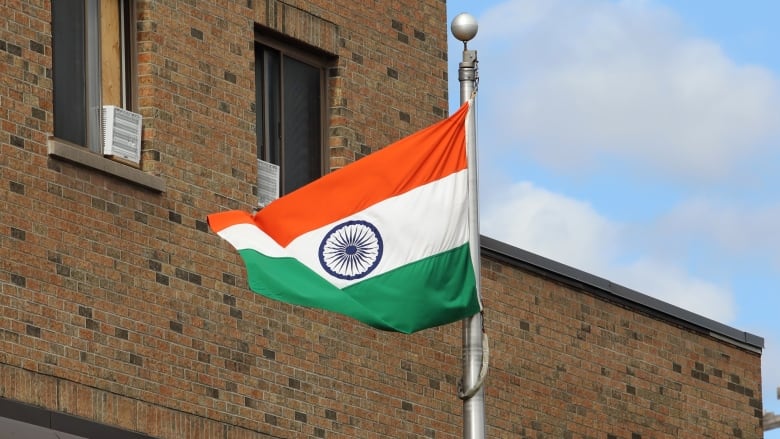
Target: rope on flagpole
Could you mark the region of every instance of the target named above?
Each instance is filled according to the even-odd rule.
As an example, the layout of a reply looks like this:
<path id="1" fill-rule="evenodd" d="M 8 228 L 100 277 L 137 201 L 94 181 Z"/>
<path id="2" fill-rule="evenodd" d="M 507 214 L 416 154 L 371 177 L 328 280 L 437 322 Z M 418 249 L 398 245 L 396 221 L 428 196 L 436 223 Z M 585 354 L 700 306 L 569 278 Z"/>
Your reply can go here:
<path id="1" fill-rule="evenodd" d="M 483 319 L 482 342 L 483 351 L 481 367 L 476 381 L 472 387 L 464 391 L 463 388 L 463 378 L 458 383 L 458 397 L 462 400 L 467 400 L 473 397 L 481 388 L 487 375 L 489 364 L 489 346 L 488 337 L 484 329 L 484 317 Z"/>

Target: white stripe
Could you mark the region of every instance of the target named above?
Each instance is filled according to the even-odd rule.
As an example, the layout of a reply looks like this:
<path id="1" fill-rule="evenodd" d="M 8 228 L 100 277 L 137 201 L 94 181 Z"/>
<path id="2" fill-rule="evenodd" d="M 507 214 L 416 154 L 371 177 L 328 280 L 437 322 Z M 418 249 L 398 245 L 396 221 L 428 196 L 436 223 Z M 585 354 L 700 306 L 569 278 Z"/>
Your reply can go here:
<path id="1" fill-rule="evenodd" d="M 235 225 L 222 230 L 219 235 L 238 249 L 252 249 L 271 257 L 293 257 L 339 288 L 377 276 L 404 265 L 450 250 L 468 242 L 468 231 L 467 170 L 462 170 L 441 179 L 416 188 L 406 193 L 386 199 L 362 211 L 301 235 L 284 248 L 255 226 L 248 224 Z M 365 277 L 354 280 L 345 280 L 334 277 L 322 268 L 318 254 L 320 245 L 324 237 L 337 225 L 350 220 L 364 220 L 376 226 L 384 243 L 384 252 L 378 266 Z"/>
<path id="2" fill-rule="evenodd" d="M 463 170 L 436 181 L 416 188 L 404 194 L 386 199 L 362 211 L 301 235 L 290 243 L 287 248 L 289 254 L 303 263 L 339 288 L 382 274 L 399 267 L 454 248 L 468 242 L 467 170 Z M 344 280 L 333 277 L 321 267 L 318 255 L 319 247 L 323 238 L 335 226 L 349 220 L 364 220 L 376 226 L 384 242 L 384 253 L 378 266 L 365 277 L 355 280 Z"/>
<path id="3" fill-rule="evenodd" d="M 288 256 L 287 251 L 263 231 L 253 224 L 239 223 L 225 228 L 217 233 L 220 237 L 229 242 L 236 250 L 253 249 L 267 256 L 280 258 Z"/>

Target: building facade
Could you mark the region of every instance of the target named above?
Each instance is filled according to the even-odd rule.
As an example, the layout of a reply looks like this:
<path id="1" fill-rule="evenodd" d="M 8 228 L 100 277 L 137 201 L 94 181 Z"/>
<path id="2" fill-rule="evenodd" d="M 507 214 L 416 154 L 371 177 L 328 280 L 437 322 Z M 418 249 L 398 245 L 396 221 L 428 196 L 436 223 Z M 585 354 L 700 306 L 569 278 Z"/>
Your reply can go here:
<path id="1" fill-rule="evenodd" d="M 0 437 L 58 437 L 173 438 L 460 438 L 462 402 L 456 396 L 461 367 L 461 328 L 457 323 L 407 336 L 381 332 L 334 314 L 270 301 L 247 290 L 243 266 L 236 252 L 207 228 L 205 215 L 227 209 L 252 210 L 269 192 L 285 193 L 445 117 L 448 113 L 447 26 L 445 1 L 147 0 L 16 0 L 0 5 L 0 404 Z M 488 438 L 761 438 L 761 339 L 485 237 L 482 250 L 483 303 L 492 359 L 485 394 Z M 140 143 L 134 143 L 132 129 L 110 138 L 105 133 L 132 123 L 140 115 Z"/>

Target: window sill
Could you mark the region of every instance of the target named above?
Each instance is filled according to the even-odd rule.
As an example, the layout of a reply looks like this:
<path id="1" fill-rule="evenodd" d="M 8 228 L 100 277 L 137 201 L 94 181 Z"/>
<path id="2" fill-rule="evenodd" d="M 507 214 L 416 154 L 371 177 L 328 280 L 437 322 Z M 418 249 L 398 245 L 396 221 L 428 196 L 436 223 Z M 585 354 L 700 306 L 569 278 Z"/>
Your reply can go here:
<path id="1" fill-rule="evenodd" d="M 163 178 L 152 175 L 145 172 L 109 159 L 94 153 L 83 147 L 77 146 L 55 138 L 50 138 L 48 142 L 48 152 L 49 156 L 79 164 L 117 177 L 157 192 L 166 192 L 166 183 Z"/>

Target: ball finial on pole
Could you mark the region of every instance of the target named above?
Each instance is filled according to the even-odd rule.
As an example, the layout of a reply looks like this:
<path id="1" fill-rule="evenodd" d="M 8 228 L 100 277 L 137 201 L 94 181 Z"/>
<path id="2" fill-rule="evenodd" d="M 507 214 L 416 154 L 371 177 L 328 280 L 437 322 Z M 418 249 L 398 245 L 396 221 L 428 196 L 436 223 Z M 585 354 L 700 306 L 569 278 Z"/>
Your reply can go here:
<path id="1" fill-rule="evenodd" d="M 465 44 L 476 36 L 478 29 L 478 25 L 476 19 L 471 14 L 465 13 L 461 13 L 452 20 L 451 27 L 451 31 L 454 37 L 461 41 Z"/>

